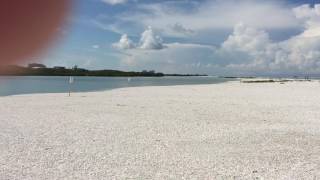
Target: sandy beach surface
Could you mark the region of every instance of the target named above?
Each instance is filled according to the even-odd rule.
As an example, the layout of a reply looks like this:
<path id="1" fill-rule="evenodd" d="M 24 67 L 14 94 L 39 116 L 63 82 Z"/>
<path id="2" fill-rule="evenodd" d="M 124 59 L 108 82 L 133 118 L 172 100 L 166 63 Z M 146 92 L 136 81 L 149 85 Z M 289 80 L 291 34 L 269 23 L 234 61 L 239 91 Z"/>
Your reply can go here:
<path id="1" fill-rule="evenodd" d="M 320 82 L 303 82 L 246 84 L 237 82 L 231 82 L 219 84 L 158 87 L 141 87 L 118 89 L 102 92 L 76 93 L 69 97 L 65 94 L 43 94 L 0 97 L 0 179 L 194 179 L 320 179 Z"/>

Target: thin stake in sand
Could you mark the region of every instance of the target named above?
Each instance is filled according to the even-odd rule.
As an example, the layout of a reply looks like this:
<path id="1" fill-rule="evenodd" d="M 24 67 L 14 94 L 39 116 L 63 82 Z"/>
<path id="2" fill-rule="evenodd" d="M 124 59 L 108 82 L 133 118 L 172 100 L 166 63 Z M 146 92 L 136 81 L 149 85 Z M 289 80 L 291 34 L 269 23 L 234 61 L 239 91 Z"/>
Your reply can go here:
<path id="1" fill-rule="evenodd" d="M 74 82 L 74 77 L 70 76 L 69 79 L 69 83 L 68 81 L 69 87 L 69 98 L 71 95 L 72 85 Z"/>

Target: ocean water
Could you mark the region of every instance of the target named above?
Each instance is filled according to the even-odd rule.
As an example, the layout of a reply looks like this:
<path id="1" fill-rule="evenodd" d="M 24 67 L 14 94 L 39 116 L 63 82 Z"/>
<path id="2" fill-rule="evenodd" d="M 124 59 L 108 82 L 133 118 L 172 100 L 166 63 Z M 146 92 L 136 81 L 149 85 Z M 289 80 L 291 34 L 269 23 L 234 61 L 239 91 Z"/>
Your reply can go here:
<path id="1" fill-rule="evenodd" d="M 129 78 L 125 77 L 74 77 L 74 83 L 70 85 L 69 82 L 69 77 L 60 77 L 38 76 L 27 76 L 23 77 L 13 76 L 0 76 L 0 96 L 16 95 L 20 94 L 43 93 L 59 93 L 68 92 L 70 87 L 73 92 L 85 92 L 100 91 L 118 88 L 128 87 L 145 86 L 166 86 L 177 85 L 200 84 L 213 84 L 225 82 L 232 79 L 227 79 L 215 77 L 148 77 L 133 77 Z"/>

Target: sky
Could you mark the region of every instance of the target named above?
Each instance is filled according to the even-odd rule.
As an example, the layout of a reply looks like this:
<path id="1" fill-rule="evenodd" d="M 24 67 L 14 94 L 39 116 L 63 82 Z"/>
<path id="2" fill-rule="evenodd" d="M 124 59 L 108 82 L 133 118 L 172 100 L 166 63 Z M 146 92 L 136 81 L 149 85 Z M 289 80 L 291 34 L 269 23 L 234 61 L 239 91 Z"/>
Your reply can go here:
<path id="1" fill-rule="evenodd" d="M 65 26 L 61 27 L 59 31 L 62 36 L 55 46 L 45 56 L 32 59 L 31 61 L 41 61 L 50 66 L 56 65 L 70 67 L 74 65 L 89 69 L 115 69 L 132 71 L 151 70 L 167 73 L 197 73 L 213 75 L 289 75 L 320 74 L 320 0 L 184 0 L 75 0 L 72 12 Z"/>

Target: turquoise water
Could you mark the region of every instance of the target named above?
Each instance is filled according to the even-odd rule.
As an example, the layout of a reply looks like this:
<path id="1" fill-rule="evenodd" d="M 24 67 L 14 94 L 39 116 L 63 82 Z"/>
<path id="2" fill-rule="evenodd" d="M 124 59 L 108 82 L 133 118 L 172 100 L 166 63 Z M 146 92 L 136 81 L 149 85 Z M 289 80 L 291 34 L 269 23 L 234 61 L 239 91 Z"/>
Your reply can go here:
<path id="1" fill-rule="evenodd" d="M 73 92 L 83 92 L 100 91 L 112 89 L 125 87 L 148 86 L 164 86 L 177 85 L 200 84 L 214 84 L 223 82 L 230 81 L 230 79 L 226 79 L 214 77 L 133 77 L 129 79 L 129 81 L 127 77 L 74 77 L 74 82 L 71 86 Z M 0 96 L 15 95 L 20 94 L 43 93 L 57 93 L 68 92 L 70 87 L 68 83 L 69 77 L 44 77 L 35 76 L 19 77 L 13 76 L 9 77 L 5 76 L 0 77 Z"/>

